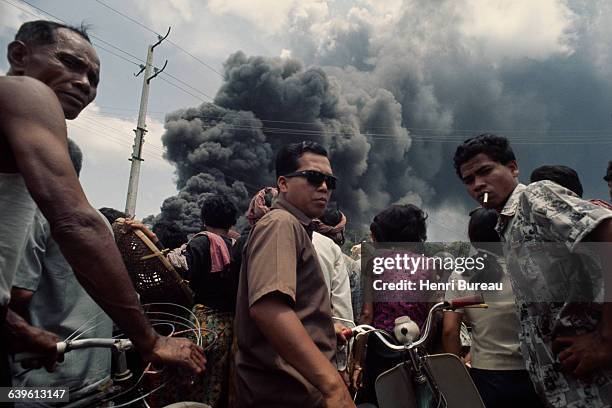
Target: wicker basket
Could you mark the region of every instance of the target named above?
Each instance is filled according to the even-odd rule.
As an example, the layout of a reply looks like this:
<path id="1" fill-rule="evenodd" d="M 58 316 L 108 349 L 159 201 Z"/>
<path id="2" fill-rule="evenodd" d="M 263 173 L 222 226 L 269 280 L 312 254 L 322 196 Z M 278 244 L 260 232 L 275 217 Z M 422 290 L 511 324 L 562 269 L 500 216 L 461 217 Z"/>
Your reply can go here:
<path id="1" fill-rule="evenodd" d="M 120 218 L 113 224 L 113 230 L 116 242 L 136 291 L 140 296 L 141 303 L 147 303 L 166 302 L 178 304 L 190 308 L 193 304 L 193 294 L 186 281 L 179 275 L 160 250 L 146 236 L 142 231 L 128 227 L 123 223 L 124 219 Z"/>

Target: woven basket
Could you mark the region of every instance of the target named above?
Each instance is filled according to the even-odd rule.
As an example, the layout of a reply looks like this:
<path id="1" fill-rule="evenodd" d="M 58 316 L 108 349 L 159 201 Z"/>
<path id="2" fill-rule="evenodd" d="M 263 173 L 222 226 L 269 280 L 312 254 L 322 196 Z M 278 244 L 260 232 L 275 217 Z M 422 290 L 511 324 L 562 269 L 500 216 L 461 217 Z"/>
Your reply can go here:
<path id="1" fill-rule="evenodd" d="M 135 289 L 140 296 L 141 303 L 148 303 L 165 302 L 178 304 L 190 308 L 193 304 L 193 294 L 186 281 L 179 275 L 163 254 L 142 231 L 125 226 L 123 218 L 119 218 L 113 225 L 113 230 L 116 242 Z"/>

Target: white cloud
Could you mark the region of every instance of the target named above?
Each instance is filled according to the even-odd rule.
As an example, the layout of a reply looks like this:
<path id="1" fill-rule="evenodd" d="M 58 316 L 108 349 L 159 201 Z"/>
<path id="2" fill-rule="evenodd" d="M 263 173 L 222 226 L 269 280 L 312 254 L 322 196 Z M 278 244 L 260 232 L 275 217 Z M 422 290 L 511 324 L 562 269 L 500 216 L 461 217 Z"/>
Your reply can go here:
<path id="1" fill-rule="evenodd" d="M 173 26 L 169 39 L 208 63 L 220 67 L 222 61 L 231 53 L 241 49 L 249 54 L 278 55 L 279 46 L 272 44 L 269 34 L 278 28 L 282 18 L 282 12 L 286 7 L 283 2 L 278 5 L 272 0 L 266 0 L 263 5 L 256 2 L 244 2 L 244 11 L 240 2 L 230 2 L 226 4 L 213 1 L 210 6 L 208 2 L 197 0 L 134 0 L 133 2 L 119 9 L 160 33 L 165 33 L 168 27 Z M 180 58 L 186 57 L 190 64 L 194 62 L 181 53 L 177 53 Z"/>
<path id="2" fill-rule="evenodd" d="M 406 52 L 413 55 L 418 54 L 419 48 L 437 53 L 435 40 L 444 52 L 445 34 L 459 36 L 461 44 L 469 51 L 494 63 L 510 58 L 529 58 L 542 60 L 554 55 L 567 55 L 573 53 L 572 42 L 577 17 L 563 0 L 470 0 L 441 2 L 437 7 L 426 1 L 394 1 L 359 0 L 344 11 L 337 2 L 323 3 L 314 1 L 292 7 L 287 23 L 288 31 L 296 38 L 303 55 L 308 56 L 309 52 L 319 56 L 334 53 L 337 39 L 359 27 L 369 27 L 371 49 L 375 52 L 400 38 L 405 38 Z"/>
<path id="3" fill-rule="evenodd" d="M 97 208 L 104 206 L 124 210 L 130 167 L 128 159 L 131 155 L 137 118 L 127 119 L 110 116 L 102 113 L 97 106 L 91 105 L 76 120 L 68 122 L 68 135 L 78 143 L 84 153 L 84 160 L 81 180 L 89 200 Z M 158 212 L 163 199 L 176 193 L 173 177 L 174 167 L 162 158 L 163 151 L 161 141 L 164 130 L 162 123 L 148 117 L 143 156 L 141 170 L 136 215 L 141 218 L 147 215 Z"/>
<path id="4" fill-rule="evenodd" d="M 547 58 L 553 54 L 567 54 L 572 52 L 567 40 L 568 32 L 575 20 L 575 16 L 565 3 L 559 0 L 485 0 L 467 0 L 467 6 L 464 10 L 464 20 L 461 28 L 463 33 L 485 54 L 497 59 L 508 57 L 543 59 Z"/>
<path id="5" fill-rule="evenodd" d="M 291 50 L 287 49 L 282 49 L 280 54 L 280 58 L 283 59 L 287 59 L 291 58 L 292 54 Z"/>
<path id="6" fill-rule="evenodd" d="M 24 3 L 18 2 L 18 8 L 3 2 L 0 6 L 0 36 L 9 35 L 13 37 L 18 28 L 25 22 L 33 19 L 34 16 L 22 10 L 26 10 L 36 15 L 40 14 Z"/>
<path id="7" fill-rule="evenodd" d="M 160 32 L 165 32 L 168 26 L 175 26 L 187 23 L 193 21 L 194 15 L 200 14 L 193 8 L 197 8 L 200 2 L 188 0 L 134 0 L 135 5 L 139 10 L 141 15 L 144 15 L 150 23 L 152 23 L 154 29 Z"/>
<path id="8" fill-rule="evenodd" d="M 289 12 L 297 2 L 296 0 L 289 1 L 267 0 L 260 0 L 256 1 L 248 0 L 209 0 L 208 5 L 208 10 L 213 13 L 219 15 L 229 14 L 243 19 L 258 27 L 261 30 L 270 34 L 278 31 L 284 24 L 287 18 Z"/>

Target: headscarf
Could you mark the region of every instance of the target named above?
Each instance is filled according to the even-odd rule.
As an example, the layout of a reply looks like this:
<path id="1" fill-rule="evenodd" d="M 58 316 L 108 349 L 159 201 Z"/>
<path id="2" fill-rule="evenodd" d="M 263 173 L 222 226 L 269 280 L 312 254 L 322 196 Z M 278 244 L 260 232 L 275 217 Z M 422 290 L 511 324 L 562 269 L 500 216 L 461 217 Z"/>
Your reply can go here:
<path id="1" fill-rule="evenodd" d="M 247 211 L 246 216 L 250 224 L 253 225 L 261 218 L 270 211 L 270 207 L 266 205 L 266 201 L 265 198 L 267 194 L 270 194 L 274 200 L 278 196 L 278 192 L 277 188 L 273 187 L 266 187 L 257 193 L 256 193 L 250 203 Z"/>
<path id="2" fill-rule="evenodd" d="M 324 223 L 318 219 L 312 220 L 315 227 L 315 231 L 323 235 L 330 237 L 335 237 L 344 232 L 347 220 L 345 215 L 341 211 L 341 218 L 339 222 L 334 226 L 330 226 Z"/>

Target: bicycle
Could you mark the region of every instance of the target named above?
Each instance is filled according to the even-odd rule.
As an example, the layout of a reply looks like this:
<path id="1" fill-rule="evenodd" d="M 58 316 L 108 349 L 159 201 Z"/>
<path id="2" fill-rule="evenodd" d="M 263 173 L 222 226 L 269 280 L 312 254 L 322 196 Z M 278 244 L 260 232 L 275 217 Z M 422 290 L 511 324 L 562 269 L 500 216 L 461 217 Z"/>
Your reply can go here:
<path id="1" fill-rule="evenodd" d="M 379 408 L 429 408 L 434 407 L 457 408 L 486 408 L 463 362 L 453 354 L 429 354 L 424 347 L 431 334 L 433 315 L 440 310 L 454 310 L 467 307 L 487 307 L 480 295 L 475 295 L 437 303 L 430 309 L 421 336 L 414 341 L 409 341 L 404 344 L 398 344 L 394 337 L 384 330 L 377 329 L 369 325 L 359 325 L 352 329 L 355 340 L 354 359 L 366 348 L 366 363 L 362 369 L 359 367 L 351 373 L 351 384 L 356 402 L 372 403 L 372 401 L 360 401 L 364 395 L 374 394 Z M 373 390 L 369 389 L 372 385 L 371 377 L 368 381 L 368 353 L 374 353 L 379 344 L 391 360 L 402 361 L 376 376 Z M 374 341 L 368 336 L 374 334 Z"/>
<path id="2" fill-rule="evenodd" d="M 94 327 L 88 324 L 95 319 L 91 318 L 64 341 L 57 343 L 58 354 L 95 347 L 111 349 L 113 362 L 111 379 L 80 395 L 63 406 L 67 408 L 112 407 L 143 407 L 160 406 L 152 399 L 162 389 L 176 384 L 177 378 L 168 376 L 165 369 L 157 369 L 148 364 L 144 367 L 133 347 L 132 342 L 120 333 L 110 338 L 94 338 L 80 339 Z M 207 351 L 215 344 L 218 334 L 201 327 L 199 321 L 190 310 L 180 305 L 168 303 L 152 303 L 143 305 L 154 328 L 164 336 L 186 336 Z M 208 405 L 194 402 L 173 402 L 166 408 L 210 408 Z M 38 357 L 30 353 L 22 353 L 15 356 L 14 361 L 17 362 Z"/>

